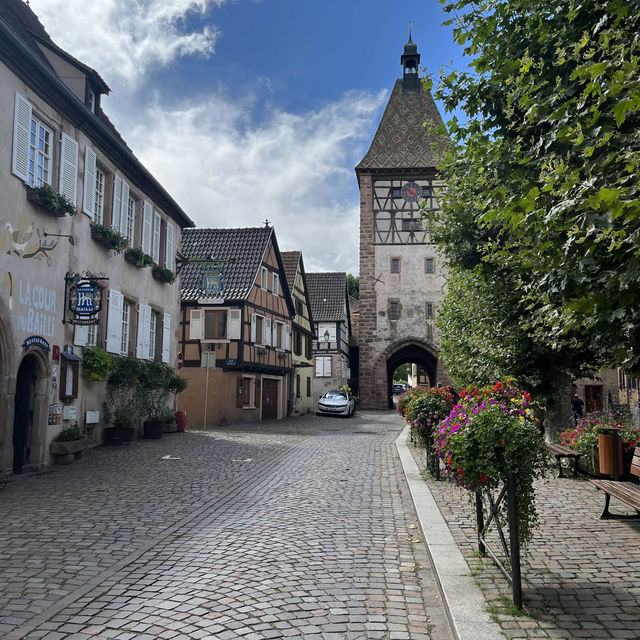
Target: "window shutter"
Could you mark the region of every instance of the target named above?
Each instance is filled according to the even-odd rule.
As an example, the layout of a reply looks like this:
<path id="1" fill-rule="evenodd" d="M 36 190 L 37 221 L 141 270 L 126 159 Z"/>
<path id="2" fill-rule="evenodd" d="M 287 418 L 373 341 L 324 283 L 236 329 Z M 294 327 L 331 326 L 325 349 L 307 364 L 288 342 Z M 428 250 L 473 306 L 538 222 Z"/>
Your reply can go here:
<path id="1" fill-rule="evenodd" d="M 254 343 L 256 342 L 256 314 L 252 314 L 251 317 L 251 342 Z"/>
<path id="2" fill-rule="evenodd" d="M 84 172 L 83 193 L 83 207 L 82 211 L 88 215 L 93 219 L 95 214 L 96 171 L 96 154 L 88 145 L 85 148 Z"/>
<path id="3" fill-rule="evenodd" d="M 173 271 L 174 269 L 174 229 L 173 225 L 167 220 L 166 229 L 166 236 L 165 259 L 165 267 Z"/>
<path id="4" fill-rule="evenodd" d="M 88 339 L 88 325 L 75 325 L 74 332 L 74 346 L 86 346 Z"/>
<path id="5" fill-rule="evenodd" d="M 150 334 L 150 324 L 151 310 L 150 306 L 141 304 L 139 306 L 138 325 L 137 346 L 136 357 L 139 359 L 149 359 Z"/>
<path id="6" fill-rule="evenodd" d="M 264 329 L 264 334 L 262 342 L 264 344 L 267 346 L 276 345 L 275 335 L 272 335 L 272 320 L 269 318 L 265 318 L 263 325 Z M 276 330 L 276 323 L 273 323 L 273 332 L 277 331 Z"/>
<path id="7" fill-rule="evenodd" d="M 237 400 L 236 407 L 241 409 L 244 405 L 244 381 L 242 376 L 239 376 L 237 380 Z"/>
<path id="8" fill-rule="evenodd" d="M 107 332 L 106 351 L 119 354 L 121 347 L 122 321 L 123 295 L 117 290 L 111 289 L 109 292 L 109 303 L 107 321 Z"/>
<path id="9" fill-rule="evenodd" d="M 241 339 L 241 309 L 232 309 L 227 313 L 229 313 L 228 324 L 228 339 Z"/>
<path id="10" fill-rule="evenodd" d="M 170 332 L 171 316 L 166 313 L 163 316 L 163 331 L 162 354 L 162 363 L 169 363 L 170 343 Z"/>
<path id="11" fill-rule="evenodd" d="M 287 325 L 283 325 L 284 341 L 284 349 L 286 350 L 290 350 L 290 327 Z"/>
<path id="12" fill-rule="evenodd" d="M 274 273 L 273 274 L 273 294 L 276 296 L 280 295 L 279 294 L 279 278 L 278 274 Z"/>
<path id="13" fill-rule="evenodd" d="M 112 210 L 112 221 L 111 225 L 113 229 L 119 232 L 121 221 L 121 206 L 122 178 L 116 174 L 114 181 L 113 207 Z"/>
<path id="14" fill-rule="evenodd" d="M 143 210 L 142 242 L 141 247 L 146 254 L 151 255 L 151 243 L 152 221 L 152 215 L 153 213 L 151 204 L 147 201 L 144 201 Z"/>
<path id="15" fill-rule="evenodd" d="M 120 223 L 120 227 L 119 231 L 122 236 L 126 238 L 127 237 L 128 215 L 128 209 L 129 193 L 130 191 L 128 183 L 122 179 L 121 207 Z M 131 247 L 132 246 L 133 242 L 130 242 Z"/>
<path id="16" fill-rule="evenodd" d="M 190 313 L 190 330 L 189 334 L 191 340 L 201 340 L 203 332 L 202 315 L 203 313 L 201 309 L 192 309 Z"/>
<path id="17" fill-rule="evenodd" d="M 161 219 L 159 212 L 154 212 L 153 237 L 152 257 L 156 264 L 159 264 L 160 248 Z"/>
<path id="18" fill-rule="evenodd" d="M 316 377 L 322 377 L 322 358 L 320 357 L 316 357 L 315 360 L 315 373 Z"/>
<path id="19" fill-rule="evenodd" d="M 75 207 L 77 200 L 78 162 L 78 142 L 63 132 L 61 146 L 60 177 L 60 192 L 68 198 Z"/>
<path id="20" fill-rule="evenodd" d="M 28 183 L 29 156 L 30 146 L 30 130 L 32 114 L 32 105 L 22 96 L 16 92 L 15 100 L 12 165 L 12 172 L 24 181 Z"/>

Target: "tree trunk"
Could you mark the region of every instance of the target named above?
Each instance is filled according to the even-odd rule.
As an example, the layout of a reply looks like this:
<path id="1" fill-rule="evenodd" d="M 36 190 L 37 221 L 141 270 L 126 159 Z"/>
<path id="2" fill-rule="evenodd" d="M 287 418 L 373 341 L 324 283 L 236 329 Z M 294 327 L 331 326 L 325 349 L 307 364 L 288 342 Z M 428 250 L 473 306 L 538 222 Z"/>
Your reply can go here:
<path id="1" fill-rule="evenodd" d="M 571 403 L 571 392 L 572 378 L 570 374 L 567 370 L 554 367 L 549 371 L 549 380 L 552 386 L 555 391 L 552 399 L 547 406 L 544 422 L 544 431 L 547 440 L 554 443 L 559 441 L 561 432 L 573 426 L 574 422 L 573 417 L 573 411 Z"/>

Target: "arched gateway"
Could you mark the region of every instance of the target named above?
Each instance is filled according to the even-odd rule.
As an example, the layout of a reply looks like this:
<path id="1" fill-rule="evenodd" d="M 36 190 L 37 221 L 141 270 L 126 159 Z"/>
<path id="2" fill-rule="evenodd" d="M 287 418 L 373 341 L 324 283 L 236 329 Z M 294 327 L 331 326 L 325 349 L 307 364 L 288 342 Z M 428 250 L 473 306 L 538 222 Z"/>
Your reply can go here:
<path id="1" fill-rule="evenodd" d="M 425 201 L 428 208 L 438 208 L 438 191 L 443 186 L 437 175 L 435 146 L 442 145 L 444 141 L 432 133 L 432 127 L 442 125 L 442 120 L 432 97 L 419 80 L 417 70 L 420 59 L 416 46 L 410 38 L 401 57 L 404 77 L 396 82 L 369 151 L 356 168 L 360 192 L 360 363 L 359 390 L 361 407 L 382 409 L 389 408 L 392 374 L 398 365 L 409 362 L 420 365 L 426 372 L 431 384 L 449 384 L 437 357 L 439 338 L 435 322 L 438 305 L 443 296 L 446 280 L 443 260 L 420 226 L 420 203 Z"/>

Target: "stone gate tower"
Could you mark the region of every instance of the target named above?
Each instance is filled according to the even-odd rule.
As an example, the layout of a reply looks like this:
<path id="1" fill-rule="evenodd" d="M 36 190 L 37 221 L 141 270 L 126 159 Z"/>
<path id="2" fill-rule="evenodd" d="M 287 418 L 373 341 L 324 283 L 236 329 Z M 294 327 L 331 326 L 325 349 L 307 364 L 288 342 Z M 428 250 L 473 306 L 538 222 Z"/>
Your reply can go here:
<path id="1" fill-rule="evenodd" d="M 383 409 L 391 406 L 391 387 L 393 371 L 400 365 L 409 362 L 418 364 L 425 373 L 425 383 L 449 383 L 438 361 L 438 333 L 435 326 L 435 319 L 445 284 L 444 263 L 420 225 L 420 203 L 432 209 L 438 207 L 438 190 L 443 186 L 436 174 L 436 147 L 442 147 L 443 139 L 431 133 L 431 127 L 441 125 L 442 120 L 432 96 L 424 88 L 418 76 L 419 53 L 410 36 L 401 56 L 403 77 L 397 80 L 369 150 L 356 168 L 360 192 L 360 366 L 359 389 L 361 407 Z"/>

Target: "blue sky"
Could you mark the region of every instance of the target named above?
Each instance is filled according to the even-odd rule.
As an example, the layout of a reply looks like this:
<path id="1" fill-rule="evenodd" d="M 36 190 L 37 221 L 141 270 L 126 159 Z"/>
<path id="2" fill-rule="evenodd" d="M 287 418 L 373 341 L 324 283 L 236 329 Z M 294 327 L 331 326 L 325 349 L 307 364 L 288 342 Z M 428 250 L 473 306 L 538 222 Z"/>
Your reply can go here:
<path id="1" fill-rule="evenodd" d="M 135 153 L 200 227 L 258 226 L 267 218 L 274 224 L 281 250 L 302 249 L 307 271 L 346 271 L 357 274 L 359 199 L 354 169 L 370 144 L 395 79 L 401 76 L 400 58 L 411 20 L 423 67 L 436 74 L 443 65 L 463 66 L 460 49 L 452 41 L 451 28 L 441 26 L 446 17 L 436 0 L 94 0 L 31 0 L 31 6 L 56 42 L 101 73 L 113 92 L 102 105 Z"/>

